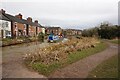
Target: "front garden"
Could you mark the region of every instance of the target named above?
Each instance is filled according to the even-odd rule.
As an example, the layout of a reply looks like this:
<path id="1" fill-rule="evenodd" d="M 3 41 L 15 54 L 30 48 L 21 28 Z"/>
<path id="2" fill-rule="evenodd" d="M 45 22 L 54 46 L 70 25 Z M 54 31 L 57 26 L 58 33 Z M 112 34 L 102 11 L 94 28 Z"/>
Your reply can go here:
<path id="1" fill-rule="evenodd" d="M 39 34 L 40 35 L 31 37 L 29 36 L 30 37 L 23 36 L 19 36 L 15 38 L 4 38 L 0 40 L 1 42 L 2 40 L 2 45 L 0 45 L 1 46 L 3 47 L 6 46 L 16 45 L 19 44 L 33 42 L 44 42 L 44 34 L 43 33 L 39 33 Z"/>
<path id="2" fill-rule="evenodd" d="M 33 42 L 37 41 L 37 38 L 35 37 L 28 37 L 30 38 L 26 37 L 20 37 L 16 38 L 12 38 L 14 39 L 10 38 L 6 38 L 1 40 L 2 42 L 2 46 L 1 44 L 2 47 L 7 46 L 15 45 L 25 43 Z"/>

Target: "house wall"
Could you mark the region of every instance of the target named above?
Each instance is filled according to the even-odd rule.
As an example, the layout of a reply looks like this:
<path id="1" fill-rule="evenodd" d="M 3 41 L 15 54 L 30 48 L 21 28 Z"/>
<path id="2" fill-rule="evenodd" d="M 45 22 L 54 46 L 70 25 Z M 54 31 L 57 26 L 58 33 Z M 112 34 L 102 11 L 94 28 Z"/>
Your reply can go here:
<path id="1" fill-rule="evenodd" d="M 36 36 L 36 26 L 32 26 L 32 33 L 33 31 L 32 36 Z"/>
<path id="2" fill-rule="evenodd" d="M 13 25 L 13 35 L 17 37 L 18 36 L 28 36 L 28 35 L 31 36 L 36 36 L 37 35 L 36 32 L 36 26 L 34 26 L 28 25 L 28 29 L 27 28 L 27 24 L 25 24 L 14 22 Z M 27 30 L 28 30 L 28 34 L 27 34 Z"/>
<path id="3" fill-rule="evenodd" d="M 38 27 L 38 35 L 41 31 L 42 33 L 42 28 Z"/>
<path id="4" fill-rule="evenodd" d="M 50 34 L 52 32 L 54 33 L 52 34 L 59 35 L 62 33 L 62 29 L 60 28 L 48 28 L 47 30 L 47 34 Z"/>
<path id="5" fill-rule="evenodd" d="M 66 29 L 67 35 L 81 35 L 81 31 L 80 30 L 76 30 L 68 29 L 67 31 Z"/>
<path id="6" fill-rule="evenodd" d="M 51 32 L 51 30 L 49 29 L 47 29 L 47 34 L 50 34 Z"/>
<path id="7" fill-rule="evenodd" d="M 78 31 L 77 34 L 80 35 L 83 33 L 80 31 Z"/>
<path id="8" fill-rule="evenodd" d="M 12 25 L 13 29 L 13 36 L 15 37 L 22 36 L 26 36 L 26 24 L 19 23 L 17 22 L 13 22 L 13 27 Z"/>
<path id="9" fill-rule="evenodd" d="M 7 36 L 11 36 L 11 22 L 3 20 L 0 20 L 0 38 L 6 38 Z"/>
<path id="10" fill-rule="evenodd" d="M 42 33 L 46 34 L 45 33 L 45 28 L 40 28 L 42 29 Z"/>
<path id="11" fill-rule="evenodd" d="M 58 29 L 54 29 L 52 30 L 55 35 L 59 34 L 58 33 Z"/>
<path id="12" fill-rule="evenodd" d="M 37 35 L 36 32 L 36 26 L 34 26 L 28 25 L 28 29 L 27 28 L 27 24 L 25 24 L 14 22 L 13 25 L 13 34 L 15 37 L 20 36 L 36 36 Z M 28 34 L 27 33 L 28 30 Z"/>
<path id="13" fill-rule="evenodd" d="M 29 25 L 29 36 L 36 36 L 36 27 L 34 26 Z"/>

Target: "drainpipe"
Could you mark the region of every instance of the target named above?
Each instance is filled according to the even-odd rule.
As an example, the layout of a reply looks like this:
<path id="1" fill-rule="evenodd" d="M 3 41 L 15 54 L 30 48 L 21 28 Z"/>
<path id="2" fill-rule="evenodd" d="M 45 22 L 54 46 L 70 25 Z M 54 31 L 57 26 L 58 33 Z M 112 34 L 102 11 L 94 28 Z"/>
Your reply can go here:
<path id="1" fill-rule="evenodd" d="M 11 21 L 11 37 L 14 38 L 13 31 L 13 21 Z"/>

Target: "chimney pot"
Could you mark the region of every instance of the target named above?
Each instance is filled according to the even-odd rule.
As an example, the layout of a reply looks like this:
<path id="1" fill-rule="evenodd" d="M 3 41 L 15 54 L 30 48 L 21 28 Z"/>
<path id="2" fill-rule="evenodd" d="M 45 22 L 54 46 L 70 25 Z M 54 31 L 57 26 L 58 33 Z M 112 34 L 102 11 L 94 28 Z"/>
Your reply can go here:
<path id="1" fill-rule="evenodd" d="M 4 11 L 2 8 L 0 12 L 5 13 L 5 9 Z"/>
<path id="2" fill-rule="evenodd" d="M 29 18 L 28 16 L 27 21 L 32 22 L 32 18 L 30 16 Z"/>
<path id="3" fill-rule="evenodd" d="M 17 15 L 15 15 L 17 18 L 22 19 L 22 14 L 20 13 Z"/>
<path id="4" fill-rule="evenodd" d="M 33 21 L 36 23 L 38 23 L 38 20 Z"/>

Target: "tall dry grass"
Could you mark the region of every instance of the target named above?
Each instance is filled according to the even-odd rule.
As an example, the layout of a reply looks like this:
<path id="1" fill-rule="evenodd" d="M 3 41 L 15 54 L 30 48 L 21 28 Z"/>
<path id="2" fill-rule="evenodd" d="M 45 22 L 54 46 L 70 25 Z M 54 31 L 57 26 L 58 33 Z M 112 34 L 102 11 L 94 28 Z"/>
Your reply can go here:
<path id="1" fill-rule="evenodd" d="M 35 51 L 31 52 L 30 51 L 24 56 L 24 60 L 26 60 L 30 62 L 30 63 L 39 62 L 43 64 L 50 64 L 56 61 L 58 61 L 65 60 L 69 54 L 72 54 L 72 52 L 77 51 L 82 51 L 83 49 L 92 48 L 90 47 L 95 47 L 95 44 L 100 42 L 95 38 L 86 38 L 78 39 L 74 38 L 74 39 L 69 40 L 63 43 L 64 42 L 55 43 L 54 45 L 45 47 L 43 48 L 36 48 Z"/>

